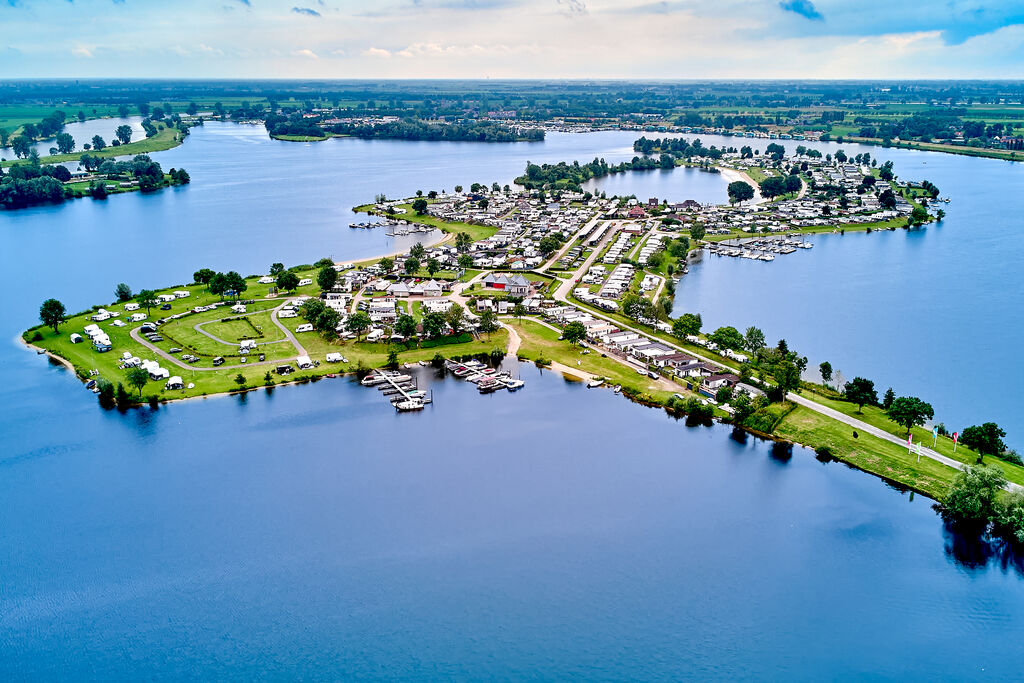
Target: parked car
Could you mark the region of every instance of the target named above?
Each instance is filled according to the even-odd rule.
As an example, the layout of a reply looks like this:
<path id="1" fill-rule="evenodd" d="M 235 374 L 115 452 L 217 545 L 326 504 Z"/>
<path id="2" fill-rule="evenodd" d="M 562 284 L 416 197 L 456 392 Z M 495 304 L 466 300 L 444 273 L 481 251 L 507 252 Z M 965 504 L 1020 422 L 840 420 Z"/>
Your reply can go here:
<path id="1" fill-rule="evenodd" d="M 169 310 L 171 309 L 171 305 L 168 303 L 166 303 L 160 306 L 161 311 L 162 310 Z"/>
<path id="2" fill-rule="evenodd" d="M 224 364 L 225 360 L 223 357 L 215 357 L 211 363 L 215 366 L 219 366 L 223 364 Z"/>
<path id="3" fill-rule="evenodd" d="M 261 362 L 265 360 L 265 354 L 261 354 L 263 353 L 259 354 L 259 361 L 261 361 Z"/>
<path id="4" fill-rule="evenodd" d="M 182 349 L 178 347 L 172 347 L 168 352 L 173 354 L 182 352 Z"/>

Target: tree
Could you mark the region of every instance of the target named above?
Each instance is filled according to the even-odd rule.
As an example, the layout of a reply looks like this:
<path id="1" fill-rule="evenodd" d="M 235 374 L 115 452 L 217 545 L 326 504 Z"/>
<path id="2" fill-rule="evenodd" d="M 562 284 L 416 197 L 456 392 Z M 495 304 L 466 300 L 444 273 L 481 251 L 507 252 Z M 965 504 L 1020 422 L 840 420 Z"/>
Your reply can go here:
<path id="1" fill-rule="evenodd" d="M 880 193 L 878 199 L 881 206 L 886 209 L 891 210 L 895 209 L 897 202 L 895 195 L 891 189 L 887 188 Z"/>
<path id="2" fill-rule="evenodd" d="M 157 298 L 155 292 L 149 289 L 144 289 L 139 291 L 136 297 L 137 302 L 149 312 L 150 312 L 151 308 L 157 305 Z"/>
<path id="3" fill-rule="evenodd" d="M 149 372 L 145 368 L 139 367 L 132 367 L 127 370 L 125 374 L 126 383 L 137 390 L 140 397 L 143 389 L 150 379 Z"/>
<path id="4" fill-rule="evenodd" d="M 797 390 L 800 385 L 800 371 L 795 364 L 788 360 L 784 360 L 777 365 L 774 371 L 774 377 L 784 400 L 789 392 Z"/>
<path id="5" fill-rule="evenodd" d="M 765 347 L 766 343 L 764 333 L 757 327 L 752 326 L 747 328 L 744 337 L 744 347 L 753 354 Z"/>
<path id="6" fill-rule="evenodd" d="M 186 111 L 189 115 L 194 117 L 198 112 L 198 105 L 193 101 L 188 104 Z"/>
<path id="7" fill-rule="evenodd" d="M 241 386 L 245 385 L 246 381 L 245 376 L 241 373 L 237 373 L 233 381 L 238 385 Z"/>
<path id="8" fill-rule="evenodd" d="M 247 288 L 247 283 L 243 277 L 236 271 L 230 271 L 224 275 L 226 288 L 225 287 L 225 292 L 232 292 L 237 299 Z"/>
<path id="9" fill-rule="evenodd" d="M 457 250 L 460 252 L 464 252 L 468 250 L 472 244 L 473 241 L 469 234 L 464 232 L 457 233 L 455 241 Z"/>
<path id="10" fill-rule="evenodd" d="M 722 385 L 716 392 L 715 397 L 715 401 L 720 404 L 729 402 L 732 398 L 733 392 L 732 388 L 726 385 Z"/>
<path id="11" fill-rule="evenodd" d="M 1006 436 L 1006 432 L 993 422 L 986 422 L 981 425 L 966 427 L 960 435 L 959 441 L 979 454 L 978 462 L 982 462 L 985 455 L 997 456 L 1006 449 L 1005 443 L 1001 439 Z"/>
<path id="12" fill-rule="evenodd" d="M 518 319 L 521 322 L 523 316 L 526 315 L 527 311 L 524 305 L 520 301 L 513 306 L 512 315 Z"/>
<path id="13" fill-rule="evenodd" d="M 411 256 L 405 260 L 404 265 L 404 269 L 407 275 L 411 275 L 415 273 L 419 270 L 420 266 L 420 261 L 416 258 Z"/>
<path id="14" fill-rule="evenodd" d="M 819 371 L 823 381 L 826 384 L 831 381 L 832 377 L 833 369 L 831 365 L 828 361 L 823 361 L 819 366 Z"/>
<path id="15" fill-rule="evenodd" d="M 422 259 L 425 254 L 425 250 L 424 246 L 420 243 L 416 243 L 411 247 L 409 252 L 411 256 L 417 259 Z"/>
<path id="16" fill-rule="evenodd" d="M 734 181 L 728 185 L 727 191 L 730 203 L 741 202 L 754 198 L 754 188 L 746 182 L 742 181 Z"/>
<path id="17" fill-rule="evenodd" d="M 131 300 L 134 296 L 130 286 L 125 283 L 119 283 L 115 289 L 115 295 L 118 302 L 125 302 Z"/>
<path id="18" fill-rule="evenodd" d="M 462 328 L 464 321 L 464 317 L 465 311 L 461 305 L 453 303 L 444 314 L 445 321 L 451 329 L 453 335 L 458 335 Z"/>
<path id="19" fill-rule="evenodd" d="M 690 228 L 690 234 L 691 238 L 698 241 L 704 238 L 706 233 L 706 229 L 701 225 L 695 225 Z"/>
<path id="20" fill-rule="evenodd" d="M 489 204 L 489 200 L 485 197 L 481 199 L 480 199 L 478 203 L 478 205 L 481 209 L 485 210 L 488 208 Z"/>
<path id="21" fill-rule="evenodd" d="M 16 157 L 20 158 L 29 156 L 31 145 L 31 141 L 26 135 L 20 135 L 15 137 L 11 141 L 11 147 Z"/>
<path id="22" fill-rule="evenodd" d="M 429 258 L 426 263 L 426 267 L 428 274 L 432 277 L 441 269 L 441 265 L 437 258 Z"/>
<path id="23" fill-rule="evenodd" d="M 445 318 L 444 314 L 437 312 L 432 312 L 425 315 L 422 322 L 424 332 L 432 337 L 436 337 L 442 334 L 445 324 Z"/>
<path id="24" fill-rule="evenodd" d="M 370 328 L 372 321 L 367 313 L 363 311 L 357 311 L 348 317 L 345 323 L 345 328 L 350 332 L 355 333 L 357 337 L 361 336 L 364 332 Z"/>
<path id="25" fill-rule="evenodd" d="M 313 323 L 316 330 L 322 333 L 334 333 L 339 325 L 341 317 L 339 313 L 335 310 L 325 306 L 323 311 L 320 312 Z"/>
<path id="26" fill-rule="evenodd" d="M 500 328 L 494 312 L 492 309 L 487 309 L 481 314 L 479 323 L 481 331 L 485 333 L 489 340 L 491 334 Z"/>
<path id="27" fill-rule="evenodd" d="M 737 393 L 731 404 L 734 410 L 732 417 L 733 423 L 737 425 L 741 425 L 754 413 L 754 408 L 750 399 L 746 393 L 741 391 Z"/>
<path id="28" fill-rule="evenodd" d="M 53 329 L 54 333 L 58 332 L 58 326 L 65 321 L 66 310 L 64 305 L 58 300 L 51 298 L 44 301 L 40 307 L 39 314 L 39 318 L 43 324 Z"/>
<path id="29" fill-rule="evenodd" d="M 422 198 L 418 198 L 412 202 L 412 208 L 416 213 L 420 215 L 425 214 L 427 210 L 428 204 L 427 200 Z"/>
<path id="30" fill-rule="evenodd" d="M 397 317 L 394 326 L 395 332 L 400 335 L 403 339 L 407 339 L 415 334 L 416 330 L 416 323 L 413 316 L 406 314 L 402 314 Z"/>
<path id="31" fill-rule="evenodd" d="M 115 131 L 115 136 L 121 144 L 126 144 L 130 142 L 132 135 L 132 130 L 130 126 L 126 124 L 124 124 L 117 127 Z"/>
<path id="32" fill-rule="evenodd" d="M 672 328 L 674 335 L 680 338 L 699 334 L 702 324 L 702 322 L 700 314 L 685 313 L 673 322 Z"/>
<path id="33" fill-rule="evenodd" d="M 997 496 L 1007 481 L 999 469 L 975 466 L 967 466 L 955 476 L 949 493 L 942 503 L 941 510 L 943 517 L 957 525 L 978 532 L 984 532 L 997 513 Z"/>
<path id="34" fill-rule="evenodd" d="M 935 415 L 931 405 L 916 397 L 897 397 L 886 412 L 887 416 L 896 423 L 906 428 L 908 435 L 913 426 L 920 425 Z"/>
<path id="35" fill-rule="evenodd" d="M 760 182 L 760 189 L 761 193 L 764 197 L 771 198 L 785 194 L 787 191 L 786 179 L 779 176 L 771 176 Z"/>
<path id="36" fill-rule="evenodd" d="M 858 405 L 858 413 L 862 412 L 862 407 L 867 404 L 873 405 L 877 403 L 877 395 L 873 381 L 860 377 L 855 377 L 854 379 L 846 383 L 844 389 L 846 399 Z"/>
<path id="37" fill-rule="evenodd" d="M 225 273 L 217 272 L 210 279 L 208 288 L 211 293 L 221 297 L 223 297 L 224 293 L 228 290 L 228 285 Z"/>
<path id="38" fill-rule="evenodd" d="M 389 257 L 384 257 L 379 260 L 378 265 L 384 273 L 389 273 L 394 267 L 394 259 Z"/>
<path id="39" fill-rule="evenodd" d="M 882 402 L 883 409 L 888 410 L 891 406 L 896 398 L 893 390 L 891 387 L 886 390 Z"/>
<path id="40" fill-rule="evenodd" d="M 745 342 L 743 337 L 736 328 L 729 326 L 722 326 L 717 329 L 708 336 L 708 339 L 722 348 L 739 349 L 744 348 Z"/>
<path id="41" fill-rule="evenodd" d="M 293 291 L 298 287 L 299 279 L 298 275 L 291 271 L 283 271 L 277 275 L 275 282 L 278 288 L 287 291 Z"/>
<path id="42" fill-rule="evenodd" d="M 572 344 L 578 344 L 586 338 L 587 332 L 586 328 L 580 321 L 574 321 L 567 324 L 563 330 L 562 338 Z"/>
<path id="43" fill-rule="evenodd" d="M 99 135 L 94 135 L 92 139 L 92 148 L 98 152 L 106 147 L 106 143 L 104 139 Z"/>
<path id="44" fill-rule="evenodd" d="M 457 263 L 460 269 L 470 269 L 473 265 L 473 259 L 470 255 L 466 254 L 460 254 L 457 260 Z"/>
<path id="45" fill-rule="evenodd" d="M 330 291 L 336 284 L 338 277 L 338 273 L 333 266 L 324 266 L 319 271 L 317 275 L 317 283 L 322 291 Z"/>
<path id="46" fill-rule="evenodd" d="M 216 273 L 211 269 L 207 268 L 203 268 L 193 273 L 193 279 L 196 284 L 208 285 L 213 277 Z"/>
<path id="47" fill-rule="evenodd" d="M 56 135 L 55 142 L 58 150 L 60 154 L 69 154 L 75 149 L 75 140 L 71 135 L 65 132 Z"/>
<path id="48" fill-rule="evenodd" d="M 275 277 L 282 273 L 285 269 L 282 263 L 277 262 L 272 264 L 269 271 L 269 275 Z"/>

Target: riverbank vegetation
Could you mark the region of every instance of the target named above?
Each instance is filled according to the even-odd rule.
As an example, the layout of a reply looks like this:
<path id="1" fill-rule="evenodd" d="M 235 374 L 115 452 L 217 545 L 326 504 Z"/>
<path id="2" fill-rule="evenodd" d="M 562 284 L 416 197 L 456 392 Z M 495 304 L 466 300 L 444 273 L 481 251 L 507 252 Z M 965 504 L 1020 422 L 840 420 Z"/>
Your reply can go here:
<path id="1" fill-rule="evenodd" d="M 89 173 L 73 178 L 71 172 L 61 165 L 43 165 L 36 159 L 14 165 L 4 174 L 0 169 L 0 207 L 10 210 L 48 203 L 60 203 L 67 200 L 89 196 L 95 199 L 104 199 L 110 194 L 134 191 L 151 192 L 170 186 L 188 184 L 191 176 L 183 169 L 172 169 L 165 174 L 159 164 L 146 155 L 139 155 L 128 161 L 104 161 L 96 160 L 97 168 L 91 168 Z"/>

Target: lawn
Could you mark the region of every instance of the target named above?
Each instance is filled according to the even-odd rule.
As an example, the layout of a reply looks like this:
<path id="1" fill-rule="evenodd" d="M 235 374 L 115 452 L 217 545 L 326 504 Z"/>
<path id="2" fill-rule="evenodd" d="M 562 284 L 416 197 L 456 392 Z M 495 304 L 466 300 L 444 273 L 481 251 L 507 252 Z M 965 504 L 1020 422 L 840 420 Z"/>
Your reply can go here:
<path id="1" fill-rule="evenodd" d="M 857 413 L 857 406 L 850 402 L 827 398 L 815 393 L 804 391 L 805 397 L 895 435 L 902 439 L 906 437 L 906 430 L 889 419 L 882 408 L 875 406 L 864 406 L 862 413 Z M 933 446 L 932 430 L 916 426 L 912 431 L 915 443 L 921 443 L 941 454 L 967 464 L 974 464 L 977 457 L 976 453 L 962 445 L 958 445 L 954 454 L 952 438 L 939 437 Z M 986 465 L 997 466 L 1003 471 L 1009 481 L 1024 485 L 1024 467 L 1005 462 L 989 456 L 985 461 Z"/>
<path id="2" fill-rule="evenodd" d="M 108 158 L 123 156 L 131 156 L 170 149 L 181 144 L 186 136 L 177 128 L 165 127 L 152 137 L 139 140 L 115 147 L 109 146 L 98 152 L 94 151 L 79 151 L 68 154 L 48 155 L 40 158 L 40 162 L 44 164 L 60 163 L 79 160 L 82 154 L 87 153 L 93 156 Z M 14 164 L 15 160 L 3 161 L 3 166 L 8 167 Z"/>
<path id="3" fill-rule="evenodd" d="M 867 434 L 862 433 L 853 439 L 853 429 L 846 425 L 803 406 L 799 406 L 780 422 L 773 434 L 813 448 L 827 447 L 832 455 L 858 468 L 878 475 L 938 499 L 946 496 L 956 471 L 952 468 L 925 457 L 918 464 L 916 455 L 909 454 L 906 448 Z"/>
<path id="4" fill-rule="evenodd" d="M 456 233 L 465 232 L 476 242 L 490 237 L 498 232 L 498 228 L 490 226 L 473 224 L 462 222 L 452 222 L 427 214 L 417 214 L 412 210 L 411 203 L 399 204 L 398 208 L 406 209 L 406 214 L 395 214 L 395 218 L 434 227 L 447 233 Z M 357 211 L 368 211 L 372 209 L 373 205 L 363 205 L 352 210 Z"/>
<path id="5" fill-rule="evenodd" d="M 560 333 L 532 319 L 525 318 L 521 321 L 510 319 L 503 320 L 518 333 L 522 341 L 518 354 L 522 358 L 534 361 L 541 357 L 595 375 L 604 377 L 612 384 L 620 384 L 624 387 L 630 387 L 662 403 L 668 400 L 674 392 L 662 390 L 657 382 L 644 375 L 640 375 L 633 369 L 595 351 L 585 355 L 582 349 L 559 339 Z M 689 393 L 681 385 L 678 392 L 684 394 Z"/>

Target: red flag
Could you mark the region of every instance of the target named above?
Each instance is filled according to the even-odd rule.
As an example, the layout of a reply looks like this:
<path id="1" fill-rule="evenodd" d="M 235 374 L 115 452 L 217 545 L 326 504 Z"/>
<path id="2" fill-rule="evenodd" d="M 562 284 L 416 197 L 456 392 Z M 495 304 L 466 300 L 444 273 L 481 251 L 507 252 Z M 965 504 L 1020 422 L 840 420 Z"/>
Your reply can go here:
<path id="1" fill-rule="evenodd" d="M 955 444 L 956 443 L 958 442 L 958 432 L 954 432 L 952 435 L 952 438 Z"/>

